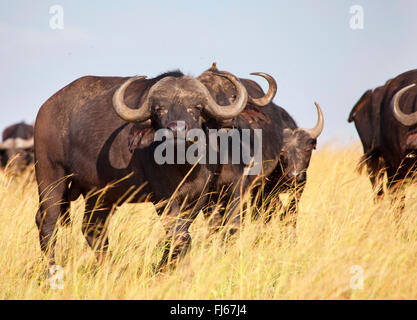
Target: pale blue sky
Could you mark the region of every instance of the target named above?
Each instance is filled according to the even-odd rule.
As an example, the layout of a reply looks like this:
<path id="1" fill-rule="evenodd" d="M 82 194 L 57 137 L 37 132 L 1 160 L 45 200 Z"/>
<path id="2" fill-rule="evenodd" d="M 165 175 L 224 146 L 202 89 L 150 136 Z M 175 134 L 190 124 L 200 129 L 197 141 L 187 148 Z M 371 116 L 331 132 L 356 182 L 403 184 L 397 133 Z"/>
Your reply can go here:
<path id="1" fill-rule="evenodd" d="M 364 91 L 382 84 L 389 78 L 417 67 L 417 0 L 382 1 L 378 0 L 293 0 L 255 1 L 230 0 L 212 1 L 137 1 L 25 0 L 0 0 L 0 93 L 1 101 L 0 130 L 9 124 L 23 120 L 33 122 L 39 107 L 55 92 L 78 77 L 85 75 L 144 75 L 153 76 L 168 70 L 179 68 L 185 73 L 197 76 L 216 61 L 221 69 L 227 70 L 241 77 L 250 77 L 249 73 L 259 71 L 270 73 L 278 81 L 278 92 L 275 102 L 288 110 L 301 127 L 311 127 L 317 119 L 313 103 L 316 99 L 324 110 L 326 121 L 322 142 L 332 140 L 347 142 L 358 138 L 353 125 L 347 123 L 348 113 Z M 362 5 L 365 11 L 365 30 L 352 30 L 349 26 L 350 15 L 349 10 L 352 5 Z M 51 30 L 49 8 L 57 4 L 64 6 L 65 30 Z"/>

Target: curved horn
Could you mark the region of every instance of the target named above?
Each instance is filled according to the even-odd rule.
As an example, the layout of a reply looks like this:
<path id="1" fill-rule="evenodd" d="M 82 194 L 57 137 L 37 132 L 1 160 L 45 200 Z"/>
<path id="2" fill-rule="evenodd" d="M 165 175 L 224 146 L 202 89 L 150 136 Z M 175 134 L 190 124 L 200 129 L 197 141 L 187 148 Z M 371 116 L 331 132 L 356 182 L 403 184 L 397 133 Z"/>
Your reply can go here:
<path id="1" fill-rule="evenodd" d="M 33 137 L 29 139 L 16 138 L 15 141 L 15 148 L 18 149 L 28 149 L 33 148 L 34 144 L 34 139 Z"/>
<path id="2" fill-rule="evenodd" d="M 7 139 L 7 140 L 1 143 L 0 144 L 0 150 L 3 150 L 12 149 L 14 145 L 14 139 Z"/>
<path id="3" fill-rule="evenodd" d="M 317 139 L 320 135 L 322 132 L 324 125 L 324 119 L 322 111 L 318 103 L 316 101 L 315 104 L 317 111 L 318 115 L 318 119 L 317 123 L 315 127 L 311 129 L 305 129 L 306 133 L 307 131 L 313 139 Z"/>
<path id="4" fill-rule="evenodd" d="M 150 110 L 148 104 L 146 103 L 139 107 L 139 109 L 131 109 L 125 104 L 124 99 L 124 95 L 126 90 L 132 82 L 140 80 L 146 79 L 146 76 L 136 76 L 138 77 L 133 77 L 124 82 L 116 91 L 113 96 L 113 107 L 118 116 L 124 120 L 130 122 L 141 122 L 149 119 L 150 115 Z"/>
<path id="5" fill-rule="evenodd" d="M 233 83 L 237 90 L 237 96 L 233 104 L 228 106 L 224 106 L 218 105 L 211 95 L 207 88 L 200 82 L 202 88 L 206 93 L 208 101 L 206 109 L 205 108 L 206 112 L 216 119 L 219 120 L 226 120 L 234 118 L 242 112 L 246 106 L 248 99 L 248 94 L 245 87 L 231 74 L 224 72 L 215 74 L 219 76 L 225 77 Z"/>
<path id="6" fill-rule="evenodd" d="M 417 122 L 417 112 L 415 112 L 411 114 L 407 114 L 403 113 L 400 109 L 399 103 L 400 99 L 404 93 L 416 85 L 417 84 L 412 84 L 399 90 L 394 96 L 391 101 L 391 107 L 393 111 L 393 114 L 397 121 L 398 121 L 405 126 L 412 126 L 416 124 Z"/>
<path id="7" fill-rule="evenodd" d="M 255 72 L 250 74 L 260 76 L 264 78 L 268 81 L 269 87 L 268 91 L 266 95 L 260 98 L 253 98 L 249 96 L 248 99 L 249 101 L 257 106 L 262 107 L 267 105 L 272 102 L 277 92 L 277 84 L 274 78 L 271 76 L 265 73 L 259 72 Z"/>

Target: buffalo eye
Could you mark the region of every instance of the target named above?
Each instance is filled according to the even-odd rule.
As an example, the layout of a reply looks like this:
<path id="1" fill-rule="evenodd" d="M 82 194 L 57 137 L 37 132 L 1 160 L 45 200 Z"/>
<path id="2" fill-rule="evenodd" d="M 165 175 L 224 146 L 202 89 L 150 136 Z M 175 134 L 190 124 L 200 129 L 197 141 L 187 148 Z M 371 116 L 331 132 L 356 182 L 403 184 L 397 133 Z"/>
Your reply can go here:
<path id="1" fill-rule="evenodd" d="M 165 109 L 161 106 L 158 105 L 154 107 L 155 112 L 159 114 L 164 114 L 168 111 Z"/>
<path id="2" fill-rule="evenodd" d="M 202 111 L 203 107 L 200 105 L 196 105 L 195 107 L 191 108 L 187 108 L 187 112 L 192 113 L 196 111 Z"/>

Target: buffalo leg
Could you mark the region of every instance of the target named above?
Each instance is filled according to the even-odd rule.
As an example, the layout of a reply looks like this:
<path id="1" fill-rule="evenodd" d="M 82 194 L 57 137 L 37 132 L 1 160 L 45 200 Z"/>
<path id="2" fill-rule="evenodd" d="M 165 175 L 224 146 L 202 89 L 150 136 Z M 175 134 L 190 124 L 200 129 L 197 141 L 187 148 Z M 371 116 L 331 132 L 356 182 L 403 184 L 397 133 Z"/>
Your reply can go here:
<path id="1" fill-rule="evenodd" d="M 290 221 L 288 223 L 292 224 L 294 228 L 295 226 L 296 228 L 297 217 L 298 207 L 299 201 L 303 192 L 304 189 L 305 188 L 301 187 L 297 189 L 292 191 L 291 192 L 290 198 L 291 197 L 290 201 L 288 205 L 284 210 L 284 212 L 280 215 L 280 219 L 282 222 L 285 218 L 289 217 Z"/>
<path id="2" fill-rule="evenodd" d="M 111 209 L 107 208 L 103 208 L 97 204 L 97 197 L 93 197 L 86 200 L 86 204 L 85 213 L 83 219 L 82 230 L 85 237 L 90 247 L 95 251 L 96 257 L 99 263 L 103 262 L 106 256 L 108 248 L 107 222 Z"/>
<path id="3" fill-rule="evenodd" d="M 70 202 L 68 199 L 68 201 L 62 204 L 61 211 L 60 220 L 61 226 L 66 227 L 67 227 L 71 224 L 70 211 Z M 66 198 L 68 198 L 67 196 Z"/>
<path id="4" fill-rule="evenodd" d="M 37 176 L 39 187 L 39 191 L 40 207 L 36 215 L 36 222 L 39 232 L 39 237 L 41 249 L 47 258 L 49 266 L 55 265 L 55 248 L 56 240 L 57 222 L 59 218 L 68 208 L 67 185 L 67 181 L 63 180 L 64 174 L 64 169 L 60 170 L 56 169 L 54 176 L 50 171 L 46 176 L 50 179 L 45 179 L 42 172 L 37 171 Z M 53 179 L 53 182 L 47 182 Z"/>
<path id="5" fill-rule="evenodd" d="M 264 223 L 269 223 L 275 215 L 276 213 L 280 211 L 283 207 L 282 201 L 280 200 L 279 195 L 274 192 L 276 188 L 270 188 L 265 184 L 264 191 L 266 195 L 265 199 L 261 193 L 261 187 L 254 188 L 252 191 L 252 198 L 254 200 L 252 205 L 253 207 L 252 219 L 257 220 L 262 216 L 259 214 L 259 210 L 264 210 L 266 214 L 263 217 Z"/>
<path id="6" fill-rule="evenodd" d="M 297 211 L 299 199 L 296 195 L 291 195 L 291 199 L 290 202 L 281 214 L 280 216 L 280 220 L 283 221 L 287 219 L 288 219 L 287 224 L 292 224 L 294 228 L 296 227 L 297 217 Z"/>
<path id="7" fill-rule="evenodd" d="M 222 223 L 225 227 L 224 234 L 225 238 L 227 239 L 235 234 L 239 229 L 243 220 L 245 212 L 248 208 L 247 202 L 246 204 L 245 202 L 243 208 L 241 200 L 245 195 L 249 188 L 251 181 L 248 176 L 243 176 L 241 181 L 240 181 L 234 185 L 236 186 L 227 193 L 231 194 L 222 201 L 226 202 L 228 198 L 229 199 L 227 207 L 225 206 Z"/>
<path id="8" fill-rule="evenodd" d="M 225 205 L 224 195 L 221 193 L 210 194 L 208 204 L 203 211 L 205 220 L 208 220 L 209 230 L 209 235 L 213 235 L 219 231 L 224 222 L 225 216 L 225 209 L 226 203 Z"/>
<path id="9" fill-rule="evenodd" d="M 158 266 L 157 271 L 160 272 L 164 271 L 168 267 L 173 266 L 177 261 L 185 256 L 191 244 L 192 239 L 189 232 L 189 228 L 203 206 L 205 202 L 200 199 L 197 204 L 192 208 L 186 208 L 182 214 L 181 209 L 176 200 L 169 207 L 163 220 L 164 228 L 166 232 L 166 240 L 165 242 L 163 256 Z"/>
<path id="10" fill-rule="evenodd" d="M 226 231 L 225 236 L 227 238 L 235 234 L 240 228 L 243 217 L 244 212 L 246 207 L 241 210 L 241 197 L 242 197 L 241 193 L 235 193 L 232 197 L 231 201 L 230 201 L 229 206 L 225 211 L 224 223 L 226 227 Z"/>
<path id="11" fill-rule="evenodd" d="M 211 207 L 205 210 L 205 212 L 204 217 L 209 220 L 208 221 L 210 233 L 210 235 L 217 233 L 220 229 L 223 224 L 225 216 L 224 215 L 224 211 L 223 207 L 217 207 Z"/>
<path id="12" fill-rule="evenodd" d="M 368 170 L 369 176 L 372 186 L 373 189 L 375 193 L 375 202 L 379 202 L 383 197 L 384 193 L 383 188 L 383 183 L 384 173 L 381 169 L 380 171 L 376 173 L 370 170 Z"/>
<path id="13" fill-rule="evenodd" d="M 260 218 L 259 209 L 263 207 L 264 203 L 263 195 L 261 194 L 262 188 L 263 187 L 258 186 L 256 187 L 254 187 L 251 191 L 251 196 L 253 209 L 252 212 L 252 218 L 253 220 L 257 220 Z M 266 216 L 266 220 L 269 220 L 269 214 L 267 218 Z"/>
<path id="14" fill-rule="evenodd" d="M 405 207 L 405 196 L 403 188 L 404 186 L 406 175 L 401 172 L 397 172 L 396 169 L 390 168 L 387 170 L 388 178 L 388 182 L 387 184 L 388 190 L 392 198 L 391 200 L 391 204 L 393 204 L 397 201 L 399 201 L 398 212 L 398 213 L 402 213 Z M 397 213 L 397 218 L 399 218 L 398 214 Z"/>
<path id="15" fill-rule="evenodd" d="M 255 204 L 256 208 L 264 206 L 263 207 L 267 214 L 265 215 L 264 220 L 265 223 L 269 223 L 277 214 L 283 210 L 284 206 L 279 196 L 280 193 L 286 190 L 280 190 L 277 180 L 280 181 L 276 178 L 268 182 L 264 185 L 263 191 L 267 198 L 258 197 L 258 201 Z M 279 218 L 281 219 L 282 213 Z"/>

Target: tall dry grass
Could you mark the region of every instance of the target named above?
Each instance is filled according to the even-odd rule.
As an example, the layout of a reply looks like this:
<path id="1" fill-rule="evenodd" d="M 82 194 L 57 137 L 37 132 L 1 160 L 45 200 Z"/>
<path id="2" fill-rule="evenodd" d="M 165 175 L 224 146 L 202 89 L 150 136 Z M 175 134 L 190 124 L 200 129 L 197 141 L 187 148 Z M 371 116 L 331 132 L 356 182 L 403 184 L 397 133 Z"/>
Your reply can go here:
<path id="1" fill-rule="evenodd" d="M 45 265 L 40 252 L 34 216 L 38 205 L 36 185 L 27 175 L 16 177 L 4 173 L 0 175 L 0 299 L 395 299 L 417 299 L 417 260 L 416 186 L 406 187 L 406 208 L 398 224 L 394 220 L 394 209 L 387 198 L 379 204 L 374 204 L 372 191 L 367 176 L 356 173 L 356 165 L 362 153 L 358 144 L 344 148 L 326 147 L 314 153 L 309 171 L 308 183 L 300 205 L 295 242 L 292 229 L 275 219 L 268 225 L 247 219 L 244 226 L 234 240 L 225 245 L 219 236 L 208 237 L 207 223 L 200 215 L 191 228 L 193 243 L 190 252 L 174 271 L 157 275 L 152 270 L 162 255 L 157 245 L 164 236 L 161 222 L 150 205 L 124 205 L 113 215 L 109 228 L 111 259 L 99 266 L 81 233 L 81 223 L 83 212 L 83 200 L 72 204 L 73 225 L 69 228 L 61 228 L 58 234 L 57 261 L 65 270 L 64 290 L 52 290 L 45 276 Z M 360 275 L 351 273 L 353 265 L 363 269 L 363 289 L 351 289 L 351 281 Z"/>

